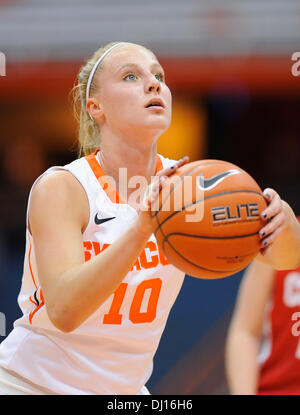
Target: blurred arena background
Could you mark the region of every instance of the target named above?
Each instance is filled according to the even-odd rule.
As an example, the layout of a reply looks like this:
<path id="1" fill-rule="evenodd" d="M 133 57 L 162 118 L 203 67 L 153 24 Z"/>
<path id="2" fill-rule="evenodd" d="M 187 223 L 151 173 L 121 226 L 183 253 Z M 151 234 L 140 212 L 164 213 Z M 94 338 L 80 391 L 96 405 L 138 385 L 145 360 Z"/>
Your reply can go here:
<path id="1" fill-rule="evenodd" d="M 216 158 L 233 162 L 249 172 L 262 187 L 273 187 L 300 215 L 300 147 L 299 143 L 300 119 L 300 77 L 292 74 L 292 54 L 300 49 L 300 0 L 188 0 L 116 1 L 92 0 L 0 0 L 0 50 L 6 57 L 6 76 L 0 76 L 0 155 L 1 165 L 0 194 L 0 312 L 6 315 L 6 330 L 0 331 L 0 342 L 11 331 L 13 322 L 20 314 L 16 301 L 21 281 L 25 239 L 25 216 L 28 193 L 35 178 L 51 165 L 65 164 L 76 158 L 76 126 L 68 96 L 80 66 L 98 47 L 112 41 L 122 40 L 142 44 L 154 51 L 166 70 L 167 82 L 173 93 L 173 122 L 169 131 L 160 138 L 158 150 L 167 157 L 178 158 L 186 154 L 193 160 L 204 158 Z M 214 281 L 198 280 L 188 277 L 171 313 L 155 359 L 154 372 L 147 386 L 153 394 L 228 394 L 224 373 L 224 340 L 242 273 L 228 278 Z"/>

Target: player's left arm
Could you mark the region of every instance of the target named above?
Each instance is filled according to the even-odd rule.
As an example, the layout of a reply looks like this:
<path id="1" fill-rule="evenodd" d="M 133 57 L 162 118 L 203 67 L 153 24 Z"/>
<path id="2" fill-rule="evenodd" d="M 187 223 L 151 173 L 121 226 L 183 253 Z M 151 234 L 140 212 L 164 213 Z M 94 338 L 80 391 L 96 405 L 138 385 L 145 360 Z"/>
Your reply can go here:
<path id="1" fill-rule="evenodd" d="M 268 204 L 267 208 L 262 212 L 261 216 L 265 223 L 260 231 L 261 243 L 261 252 L 257 258 L 263 262 L 267 263 L 278 270 L 283 269 L 294 269 L 300 267 L 300 225 L 292 209 L 289 204 L 282 200 L 275 190 L 268 188 L 263 192 Z"/>

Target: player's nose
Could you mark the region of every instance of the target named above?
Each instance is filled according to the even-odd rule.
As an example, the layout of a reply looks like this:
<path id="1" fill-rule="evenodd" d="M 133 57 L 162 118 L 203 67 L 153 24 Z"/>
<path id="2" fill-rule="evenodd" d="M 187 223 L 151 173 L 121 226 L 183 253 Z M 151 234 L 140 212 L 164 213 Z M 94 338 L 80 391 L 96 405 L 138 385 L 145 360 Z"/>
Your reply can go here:
<path id="1" fill-rule="evenodd" d="M 145 84 L 145 88 L 146 92 L 160 92 L 161 88 L 161 84 L 159 80 L 157 79 L 155 75 L 151 75 L 147 80 Z"/>

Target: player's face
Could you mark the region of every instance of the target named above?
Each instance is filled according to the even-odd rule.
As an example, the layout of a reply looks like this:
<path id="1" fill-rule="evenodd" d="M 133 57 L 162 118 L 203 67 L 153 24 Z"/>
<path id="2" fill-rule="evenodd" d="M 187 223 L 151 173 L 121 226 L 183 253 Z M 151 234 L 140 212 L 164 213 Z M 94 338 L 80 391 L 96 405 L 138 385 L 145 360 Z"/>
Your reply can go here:
<path id="1" fill-rule="evenodd" d="M 169 127 L 171 120 L 171 93 L 164 80 L 164 74 L 163 69 L 152 52 L 138 45 L 126 45 L 117 48 L 105 58 L 103 68 L 100 72 L 97 80 L 100 86 L 99 101 L 104 114 L 103 121 L 108 127 L 115 132 L 130 135 L 137 132 L 150 131 L 155 135 L 159 135 Z"/>

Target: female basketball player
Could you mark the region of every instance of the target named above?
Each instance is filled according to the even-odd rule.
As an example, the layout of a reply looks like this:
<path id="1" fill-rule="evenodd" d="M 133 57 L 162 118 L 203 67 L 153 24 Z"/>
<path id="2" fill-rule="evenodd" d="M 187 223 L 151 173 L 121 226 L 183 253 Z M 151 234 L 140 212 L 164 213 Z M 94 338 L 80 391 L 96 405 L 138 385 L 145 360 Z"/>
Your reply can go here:
<path id="1" fill-rule="evenodd" d="M 169 263 L 158 248 L 153 232 L 155 227 L 150 211 L 151 201 L 166 180 L 180 166 L 187 162 L 187 157 L 178 162 L 157 155 L 156 140 L 169 126 L 171 119 L 171 94 L 165 82 L 163 69 L 152 52 L 137 44 L 117 43 L 98 50 L 80 71 L 76 98 L 81 104 L 79 136 L 84 156 L 63 167 L 51 168 L 34 183 L 29 197 L 26 235 L 27 239 L 22 286 L 18 301 L 24 315 L 15 322 L 13 330 L 0 346 L 0 389 L 3 393 L 48 394 L 129 394 L 148 393 L 144 385 L 152 373 L 152 361 L 169 313 L 183 282 L 184 274 Z M 296 240 L 300 233 L 295 225 L 292 211 L 273 190 L 269 190 L 269 204 L 264 213 L 267 223 L 262 230 L 262 250 L 268 248 L 263 260 L 274 261 L 273 252 L 283 246 L 289 249 L 279 265 L 292 266 L 299 260 L 299 244 Z M 142 208 L 135 205 L 134 191 L 137 179 L 145 182 Z M 163 180 L 154 186 L 148 186 L 155 173 Z"/>

